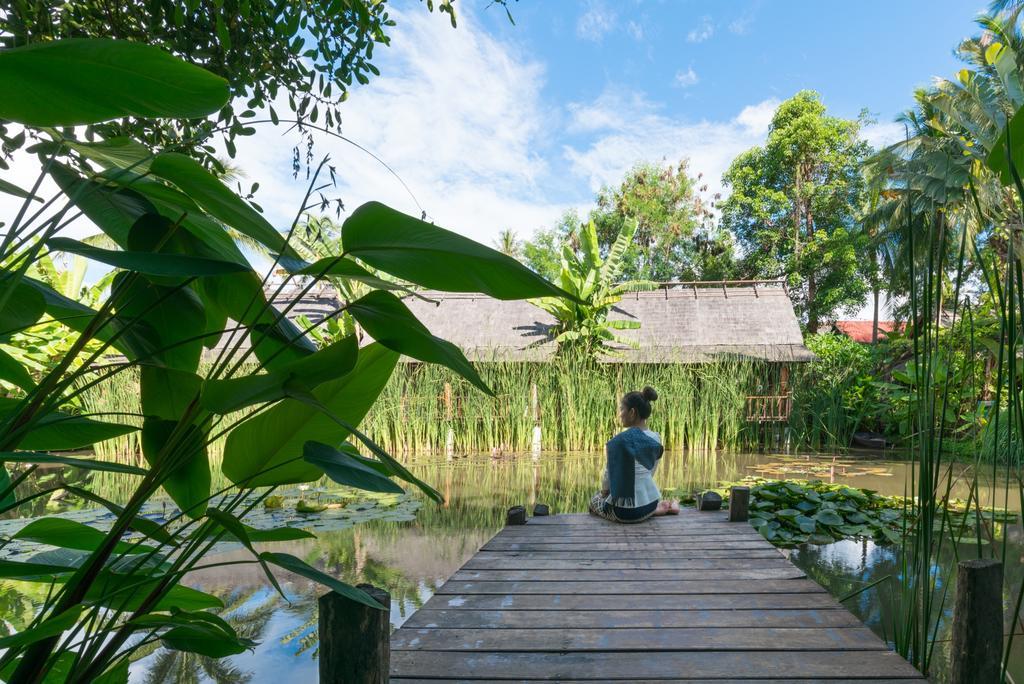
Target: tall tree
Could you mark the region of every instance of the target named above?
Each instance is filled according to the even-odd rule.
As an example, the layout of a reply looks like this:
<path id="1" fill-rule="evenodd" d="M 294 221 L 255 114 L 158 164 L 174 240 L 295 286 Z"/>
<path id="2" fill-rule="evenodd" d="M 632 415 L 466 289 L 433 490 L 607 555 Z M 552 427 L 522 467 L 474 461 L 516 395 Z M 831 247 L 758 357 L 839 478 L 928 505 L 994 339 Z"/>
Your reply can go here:
<path id="1" fill-rule="evenodd" d="M 639 164 L 629 172 L 618 187 L 603 187 L 598 194 L 595 208 L 591 213 L 602 252 L 607 252 L 629 219 L 637 221 L 636 235 L 623 258 L 623 277 L 663 281 L 676 280 L 695 280 L 704 277 L 703 268 L 705 258 L 731 253 L 729 241 L 708 222 L 712 210 L 700 199 L 698 185 L 700 178 L 690 178 L 687 161 L 683 160 L 678 165 Z"/>
<path id="2" fill-rule="evenodd" d="M 690 178 L 685 160 L 677 165 L 640 164 L 629 171 L 619 186 L 602 188 L 596 198 L 596 207 L 589 213 L 588 221 L 595 225 L 600 253 L 606 256 L 631 220 L 637 224 L 635 234 L 621 259 L 621 277 L 657 281 L 719 279 L 729 277 L 733 268 L 733 243 L 730 235 L 716 225 L 713 212 L 716 197 L 706 200 L 707 184 L 700 185 L 701 175 Z M 531 268 L 549 278 L 556 279 L 560 270 L 560 255 L 564 244 L 577 251 L 584 222 L 574 210 L 565 213 L 554 227 L 540 231 L 524 245 L 524 255 Z"/>
<path id="3" fill-rule="evenodd" d="M 722 227 L 733 232 L 744 250 L 743 271 L 748 277 L 787 278 L 796 305 L 811 332 L 816 332 L 820 322 L 839 312 L 862 306 L 868 287 L 858 268 L 866 238 L 857 228 L 857 211 L 862 207 L 865 185 L 860 168 L 870 149 L 859 137 L 861 121 L 828 116 L 817 92 L 803 90 L 778 108 L 774 115 L 766 144 L 740 154 L 723 177 L 732 192 L 722 205 Z"/>

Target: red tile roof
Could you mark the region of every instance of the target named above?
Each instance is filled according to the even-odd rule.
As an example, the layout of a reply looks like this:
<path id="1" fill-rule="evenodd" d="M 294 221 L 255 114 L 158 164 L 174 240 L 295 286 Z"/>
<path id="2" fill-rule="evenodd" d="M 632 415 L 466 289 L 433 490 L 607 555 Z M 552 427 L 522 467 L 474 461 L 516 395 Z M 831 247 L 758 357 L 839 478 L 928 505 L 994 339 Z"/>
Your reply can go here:
<path id="1" fill-rule="evenodd" d="M 853 340 L 860 343 L 870 343 L 872 340 L 873 321 L 849 320 L 836 321 L 833 325 L 833 330 L 848 337 Z M 879 338 L 884 337 L 886 333 L 891 332 L 897 329 L 897 325 L 895 321 L 879 321 L 878 325 L 879 333 Z M 900 324 L 898 329 L 902 330 L 904 326 Z"/>

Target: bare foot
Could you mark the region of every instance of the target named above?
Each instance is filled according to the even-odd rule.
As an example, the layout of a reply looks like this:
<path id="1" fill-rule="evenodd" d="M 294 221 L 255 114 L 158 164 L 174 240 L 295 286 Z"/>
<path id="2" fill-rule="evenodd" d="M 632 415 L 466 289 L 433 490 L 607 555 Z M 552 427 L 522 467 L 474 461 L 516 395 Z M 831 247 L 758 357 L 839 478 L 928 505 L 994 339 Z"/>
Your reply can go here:
<path id="1" fill-rule="evenodd" d="M 659 503 L 653 514 L 654 516 L 675 515 L 679 514 L 680 510 L 678 501 L 674 500 L 661 500 Z"/>

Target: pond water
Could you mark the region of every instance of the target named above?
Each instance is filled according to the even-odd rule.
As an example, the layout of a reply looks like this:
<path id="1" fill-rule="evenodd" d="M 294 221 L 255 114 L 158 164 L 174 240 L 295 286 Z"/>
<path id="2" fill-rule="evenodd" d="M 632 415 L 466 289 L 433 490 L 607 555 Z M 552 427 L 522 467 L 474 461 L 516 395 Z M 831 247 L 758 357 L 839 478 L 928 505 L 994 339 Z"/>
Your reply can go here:
<path id="1" fill-rule="evenodd" d="M 292 525 L 313 529 L 319 538 L 271 545 L 274 550 L 288 552 L 352 583 L 367 582 L 390 590 L 392 597 L 391 623 L 397 627 L 415 610 L 504 523 L 504 510 L 515 504 L 547 503 L 554 512 L 584 512 L 603 466 L 601 454 L 545 454 L 537 458 L 526 456 L 415 459 L 410 469 L 443 492 L 447 503 L 439 505 L 410 496 L 357 503 L 315 514 L 299 514 L 293 510 L 300 491 L 286 491 L 284 509 L 260 514 L 251 524 L 260 527 Z M 302 578 L 280 574 L 287 601 L 274 592 L 257 566 L 230 566 L 191 573 L 186 583 L 221 596 L 227 608 L 221 613 L 244 635 L 261 642 L 255 651 L 220 661 L 156 648 L 132 664 L 132 682 L 210 681 L 215 682 L 308 682 L 317 680 L 317 595 L 323 590 Z M 662 488 L 687 489 L 714 485 L 751 475 L 769 478 L 817 479 L 876 490 L 884 494 L 903 494 L 911 468 L 904 462 L 849 457 L 748 454 L 670 454 L 656 476 Z M 793 561 L 838 598 L 887 575 L 896 575 L 896 549 L 865 540 L 801 547 L 789 551 Z M 890 615 L 882 588 L 862 592 L 845 604 L 884 638 Z M 12 584 L 0 582 L 0 616 L 13 628 L 31 618 L 34 600 Z M 1007 539 L 1017 563 L 1006 569 L 1012 587 L 1024 580 L 1024 533 L 1017 524 L 1007 528 Z M 126 491 L 123 481 L 95 479 L 87 484 L 103 495 L 116 498 Z M 213 562 L 248 558 L 245 550 L 225 543 Z M 102 525 L 105 511 L 71 510 L 61 514 Z M 1018 681 L 1024 680 L 1024 649 L 1016 647 L 1012 672 Z M 306 500 L 334 498 L 336 491 L 312 489 L 301 493 Z M 0 521 L 0 533 L 9 534 L 25 523 L 25 517 Z M 945 661 L 945 627 L 941 630 L 936 663 Z M 147 512 L 155 516 L 167 515 L 170 504 L 156 503 Z M 0 555 L 33 552 L 34 548 L 7 546 Z M 954 484 L 954 497 L 967 498 L 967 483 Z M 994 489 L 986 486 L 981 492 L 982 503 L 990 504 Z M 43 515 L 39 503 L 21 515 Z M 945 582 L 949 562 L 935 570 Z M 78 477 L 63 472 L 52 477 Z M 1001 489 L 996 504 L 1003 505 Z"/>

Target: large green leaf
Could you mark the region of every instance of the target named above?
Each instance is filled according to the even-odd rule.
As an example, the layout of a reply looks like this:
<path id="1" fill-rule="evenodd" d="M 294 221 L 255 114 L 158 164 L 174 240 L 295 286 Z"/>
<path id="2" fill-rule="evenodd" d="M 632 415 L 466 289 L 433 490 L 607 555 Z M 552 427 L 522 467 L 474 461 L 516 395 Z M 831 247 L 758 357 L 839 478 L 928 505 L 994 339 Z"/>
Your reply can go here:
<path id="1" fill-rule="evenodd" d="M 217 111 L 228 101 L 229 94 L 226 80 L 170 55 L 159 48 L 141 43 L 103 39 L 68 39 L 38 42 L 0 52 L 0 91 L 12 95 L 0 99 L 0 118 L 35 126 L 68 126 L 94 123 L 127 116 L 154 118 L 191 118 L 202 117 Z"/>
<path id="2" fill-rule="evenodd" d="M 311 440 L 332 444 L 341 444 L 350 432 L 315 407 L 296 399 L 287 399 L 239 425 L 228 435 L 224 448 L 223 471 L 233 482 L 253 486 L 306 482 L 318 479 L 323 474 L 320 469 L 302 460 L 304 443 Z M 370 409 L 390 377 L 398 359 L 398 354 L 378 344 L 371 344 L 359 351 L 355 368 L 345 376 L 322 384 L 311 392 L 314 397 L 336 415 L 356 426 Z"/>
<path id="3" fill-rule="evenodd" d="M 251 328 L 250 337 L 255 355 L 268 370 L 277 370 L 289 363 L 316 352 L 316 346 L 287 318 L 268 305 L 259 277 L 252 272 L 206 278 L 196 284 L 196 289 L 208 310 L 212 310 L 216 315 L 231 319 Z"/>
<path id="4" fill-rule="evenodd" d="M 53 581 L 55 577 L 72 573 L 75 568 L 56 564 L 0 559 L 0 578 L 9 579 L 16 579 L 30 581 Z"/>
<path id="5" fill-rule="evenodd" d="M 43 199 L 5 180 L 0 179 L 0 192 L 18 197 L 24 199 L 30 199 L 34 201 L 42 202 Z"/>
<path id="6" fill-rule="evenodd" d="M 61 164 L 52 164 L 50 171 L 50 175 L 65 194 L 94 224 L 121 247 L 126 247 L 129 231 L 138 218 L 144 215 L 158 213 L 156 208 L 148 199 L 131 189 L 112 187 L 93 180 L 85 179 L 75 171 Z"/>
<path id="7" fill-rule="evenodd" d="M 0 308 L 0 340 L 8 340 L 12 334 L 22 331 L 37 322 L 44 315 L 46 304 L 41 293 L 27 282 L 18 282 L 7 297 L 6 301 Z"/>
<path id="8" fill-rule="evenodd" d="M 166 152 L 157 156 L 150 165 L 151 173 L 171 182 L 186 194 L 207 212 L 227 225 L 250 237 L 276 252 L 295 256 L 287 246 L 283 236 L 257 211 L 192 158 L 178 153 Z"/>
<path id="9" fill-rule="evenodd" d="M 84 607 L 77 605 L 57 615 L 49 617 L 33 627 L 29 628 L 8 636 L 0 638 L 0 649 L 5 649 L 25 646 L 49 637 L 58 636 L 71 627 L 76 623 Z"/>
<path id="10" fill-rule="evenodd" d="M 460 235 L 409 216 L 376 202 L 370 202 L 359 207 L 344 223 L 342 231 L 343 248 L 346 255 L 356 257 L 373 267 L 402 279 L 425 287 L 452 292 L 481 292 L 499 299 L 509 300 L 548 296 L 568 295 L 512 258 Z"/>
<path id="11" fill-rule="evenodd" d="M 53 250 L 75 254 L 119 268 L 156 276 L 199 277 L 246 271 L 247 267 L 238 263 L 180 254 L 154 253 L 109 250 L 91 246 L 69 238 L 56 237 L 47 241 L 47 246 Z"/>
<path id="12" fill-rule="evenodd" d="M 17 452 L 0 452 L 0 462 L 16 462 L 42 464 L 57 464 L 89 470 L 121 473 L 144 476 L 147 472 L 146 470 L 135 466 L 109 461 L 103 461 L 95 459 L 81 458 L 31 451 L 19 451 Z"/>
<path id="13" fill-rule="evenodd" d="M 370 272 L 351 259 L 343 257 L 325 257 L 297 271 L 297 275 L 307 275 L 319 278 L 325 276 L 331 276 L 363 283 L 371 287 L 381 289 L 405 289 L 401 285 L 384 279 Z"/>
<path id="14" fill-rule="evenodd" d="M 143 425 L 141 442 L 143 455 L 152 466 L 165 459 L 173 458 L 177 465 L 162 482 L 164 489 L 179 507 L 191 517 L 197 518 L 205 514 L 210 494 L 211 478 L 207 448 L 205 444 L 206 436 L 197 426 L 188 426 L 180 437 L 175 437 L 175 446 L 167 448 L 178 422 L 156 418 L 146 418 Z"/>
<path id="15" fill-rule="evenodd" d="M 203 348 L 203 334 L 206 330 L 206 317 L 202 303 L 196 293 L 185 287 L 170 287 L 154 283 L 144 278 L 123 271 L 115 276 L 112 286 L 115 310 L 122 319 L 144 321 L 157 335 L 159 352 L 154 355 L 152 361 L 173 368 L 190 371 L 196 370 Z"/>
<path id="16" fill-rule="evenodd" d="M 283 569 L 321 584 L 341 595 L 370 607 L 385 610 L 384 606 L 363 591 L 342 582 L 334 577 L 323 572 L 311 566 L 299 559 L 291 555 L 283 553 L 265 552 L 260 554 L 260 558 Z"/>
<path id="17" fill-rule="evenodd" d="M 354 458 L 352 451 L 359 455 L 351 445 L 345 444 L 339 449 L 317 442 L 311 441 L 304 444 L 303 460 L 320 468 L 330 478 L 337 483 L 369 491 L 396 493 L 404 493 L 403 489 L 389 478 L 381 474 L 377 469 L 365 464 L 363 459 Z"/>
<path id="18" fill-rule="evenodd" d="M 5 511 L 13 507 L 16 503 L 15 493 L 12 481 L 8 472 L 3 464 L 0 464 L 0 510 Z"/>
<path id="19" fill-rule="evenodd" d="M 419 321 L 399 298 L 389 292 L 375 290 L 349 305 L 347 310 L 371 337 L 390 349 L 422 361 L 444 365 L 468 380 L 484 392 L 492 393 L 463 354 L 454 344 L 435 336 Z"/>
<path id="20" fill-rule="evenodd" d="M 350 335 L 313 354 L 285 364 L 268 373 L 247 375 L 235 378 L 207 380 L 203 387 L 200 404 L 213 413 L 224 414 L 258 403 L 274 401 L 287 397 L 287 388 L 292 382 L 310 388 L 344 375 L 354 369 L 358 354 L 358 343 L 354 335 Z"/>
<path id="21" fill-rule="evenodd" d="M 97 163 L 106 168 L 129 169 L 135 173 L 142 174 L 147 172 L 151 161 L 154 155 L 147 147 L 133 139 L 125 137 L 117 137 L 93 142 L 84 142 L 73 140 L 66 140 L 62 142 L 86 158 Z"/>
<path id="22" fill-rule="evenodd" d="M 81 523 L 61 518 L 42 518 L 33 521 L 14 534 L 13 538 L 64 548 L 88 551 L 93 551 L 102 544 L 106 536 L 103 532 Z M 118 542 L 114 553 L 121 554 L 135 554 L 152 552 L 154 548 L 125 542 Z"/>
<path id="23" fill-rule="evenodd" d="M 1011 172 L 1010 158 L 1019 176 L 1024 179 L 1024 107 L 1016 112 L 1003 129 L 993 146 L 986 161 L 987 166 L 998 175 L 1003 185 L 1012 187 L 1014 183 Z M 1009 135 L 1009 144 L 1006 140 Z M 1010 153 L 1008 157 L 1008 145 Z"/>
<path id="24" fill-rule="evenodd" d="M 17 446 L 21 449 L 36 451 L 61 451 L 88 447 L 98 442 L 117 437 L 138 430 L 134 426 L 116 423 L 101 422 L 82 416 L 75 416 L 59 412 L 53 412 L 40 417 L 28 432 L 21 437 Z M 16 399 L 8 398 L 0 398 L 0 421 L 10 418 L 20 402 Z"/>
<path id="25" fill-rule="evenodd" d="M 176 421 L 183 416 L 190 405 L 197 399 L 203 379 L 193 372 L 168 368 L 143 365 L 140 372 L 140 396 L 142 412 L 147 417 L 154 417 L 170 421 Z"/>
<path id="26" fill-rule="evenodd" d="M 164 646 L 170 649 L 194 653 L 213 658 L 221 658 L 240 653 L 257 645 L 255 641 L 240 637 L 232 626 L 215 614 L 204 612 L 175 611 L 170 614 L 147 614 L 134 619 L 128 624 L 142 630 L 170 629 L 159 635 Z"/>
<path id="27" fill-rule="evenodd" d="M 127 611 L 137 610 L 160 585 L 162 578 L 153 578 L 140 574 L 130 575 L 103 571 L 87 592 L 83 603 L 115 608 Z M 215 596 L 186 586 L 174 585 L 155 605 L 147 606 L 149 610 L 156 611 L 176 609 L 185 610 L 201 610 L 209 608 L 223 608 L 223 602 Z"/>
<path id="28" fill-rule="evenodd" d="M 137 359 L 148 355 L 158 348 L 159 340 L 155 330 L 145 321 L 134 321 L 114 315 L 107 317 L 105 324 L 95 333 L 94 338 L 104 341 L 114 340 L 112 345 L 131 359 Z M 89 327 L 98 311 L 58 293 L 43 283 L 30 278 L 24 278 L 23 282 L 30 285 L 43 295 L 46 306 L 46 312 L 54 319 L 74 330 L 82 333 Z"/>
<path id="29" fill-rule="evenodd" d="M 8 382 L 26 391 L 30 391 L 35 387 L 35 383 L 30 374 L 21 363 L 0 348 L 0 379 Z"/>

